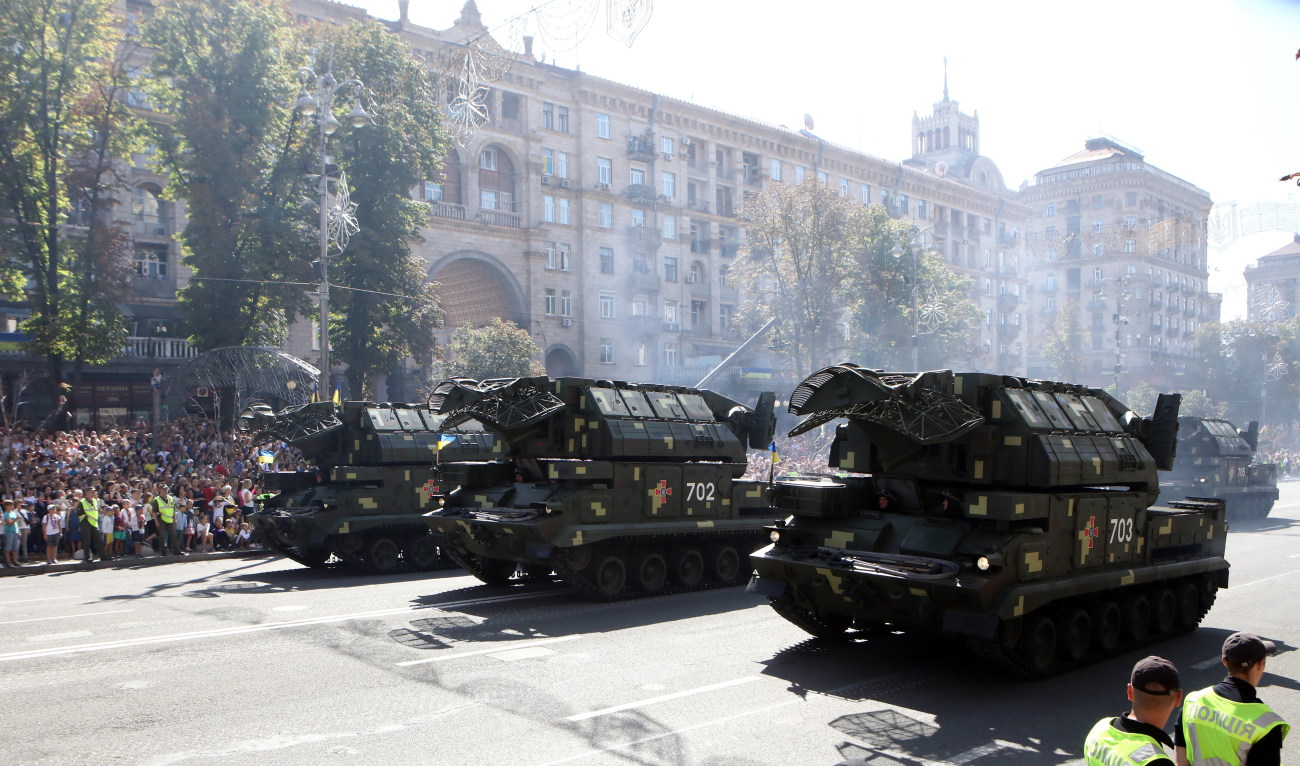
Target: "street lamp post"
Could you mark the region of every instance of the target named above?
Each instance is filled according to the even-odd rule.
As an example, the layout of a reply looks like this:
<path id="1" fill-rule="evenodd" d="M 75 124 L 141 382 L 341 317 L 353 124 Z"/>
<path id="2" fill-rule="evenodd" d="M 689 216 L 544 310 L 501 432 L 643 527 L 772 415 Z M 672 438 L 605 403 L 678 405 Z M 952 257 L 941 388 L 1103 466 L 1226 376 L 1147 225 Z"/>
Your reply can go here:
<path id="1" fill-rule="evenodd" d="M 1120 392 L 1120 383 L 1124 360 L 1123 345 L 1123 327 L 1130 323 L 1125 310 L 1125 304 L 1132 296 L 1130 285 L 1133 275 L 1127 274 L 1119 277 L 1107 277 L 1100 280 L 1094 293 L 1094 298 L 1099 301 L 1104 301 L 1105 297 L 1102 286 L 1110 284 L 1115 288 L 1116 295 L 1115 306 L 1111 316 L 1115 327 L 1114 333 L 1116 358 L 1113 373 L 1114 394 L 1118 396 Z"/>
<path id="2" fill-rule="evenodd" d="M 327 153 L 328 138 L 341 126 L 339 120 L 335 118 L 330 107 L 333 97 L 339 90 L 350 89 L 354 101 L 347 120 L 354 129 L 369 125 L 373 121 L 361 106 L 360 100 L 365 85 L 357 79 L 338 81 L 330 71 L 318 75 L 311 66 L 301 67 L 298 73 L 302 91 L 295 105 L 296 112 L 308 117 L 316 116 L 319 139 L 320 176 L 318 185 L 319 201 L 319 339 L 321 359 L 320 380 L 317 394 L 323 402 L 330 397 L 329 291 L 328 271 L 329 239 L 329 159 Z"/>
<path id="3" fill-rule="evenodd" d="M 914 371 L 919 371 L 919 311 L 918 307 L 919 279 L 919 254 L 922 248 L 924 234 L 934 227 L 928 226 L 915 232 L 906 251 L 911 254 L 910 296 L 911 302 L 910 313 L 912 328 L 910 339 L 911 345 L 912 367 Z M 902 246 L 896 244 L 890 253 L 896 258 L 901 258 L 905 252 Z"/>

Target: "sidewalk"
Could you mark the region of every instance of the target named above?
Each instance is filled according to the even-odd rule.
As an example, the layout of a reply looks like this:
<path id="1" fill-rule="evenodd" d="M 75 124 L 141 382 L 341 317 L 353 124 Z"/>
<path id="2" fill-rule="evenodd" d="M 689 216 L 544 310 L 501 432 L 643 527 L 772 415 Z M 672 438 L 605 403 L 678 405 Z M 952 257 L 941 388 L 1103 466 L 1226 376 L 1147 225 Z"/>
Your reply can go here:
<path id="1" fill-rule="evenodd" d="M 263 548 L 207 552 L 165 556 L 153 555 L 141 559 L 132 554 L 116 558 L 111 561 L 93 561 L 89 565 L 75 559 L 61 559 L 58 564 L 34 563 L 20 564 L 16 567 L 8 567 L 0 568 L 0 577 L 43 574 L 58 572 L 127 568 L 219 559 L 254 557 L 278 557 L 278 554 Z"/>

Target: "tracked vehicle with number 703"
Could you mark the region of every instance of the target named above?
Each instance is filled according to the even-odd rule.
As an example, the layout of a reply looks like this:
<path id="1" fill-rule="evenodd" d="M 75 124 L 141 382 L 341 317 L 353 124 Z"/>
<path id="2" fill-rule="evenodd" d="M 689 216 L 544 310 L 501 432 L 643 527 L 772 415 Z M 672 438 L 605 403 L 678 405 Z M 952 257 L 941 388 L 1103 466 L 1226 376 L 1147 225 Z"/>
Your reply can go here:
<path id="1" fill-rule="evenodd" d="M 529 378 L 481 381 L 454 379 L 439 385 L 429 403 L 450 428 L 469 418 L 479 422 L 503 439 L 507 448 L 501 461 L 445 461 L 435 468 L 441 508 L 426 515 L 430 527 L 446 539 L 450 557 L 486 583 L 501 583 L 516 575 L 542 577 L 553 572 L 595 599 L 610 600 L 743 582 L 747 555 L 763 543 L 763 528 L 774 521 L 763 482 L 742 480 L 748 448 L 762 449 L 772 441 L 774 394 L 763 393 L 753 409 L 710 391 L 674 386 L 571 378 Z"/>
<path id="2" fill-rule="evenodd" d="M 1166 501 L 1166 507 L 1151 507 L 1159 492 L 1157 469 L 1168 470 L 1174 456 L 1179 396 L 1162 394 L 1153 417 L 1141 419 L 1101 389 L 980 373 L 885 373 L 843 363 L 814 373 L 795 389 L 789 411 L 808 418 L 791 432 L 792 437 L 840 418 L 828 464 L 841 475 L 777 481 L 773 501 L 784 520 L 769 529 L 771 544 L 750 557 L 756 573 L 749 590 L 766 596 L 777 613 L 816 636 L 838 636 L 850 629 L 942 633 L 964 637 L 977 653 L 1036 678 L 1159 638 L 1195 628 L 1229 579 L 1223 502 L 1204 499 Z"/>

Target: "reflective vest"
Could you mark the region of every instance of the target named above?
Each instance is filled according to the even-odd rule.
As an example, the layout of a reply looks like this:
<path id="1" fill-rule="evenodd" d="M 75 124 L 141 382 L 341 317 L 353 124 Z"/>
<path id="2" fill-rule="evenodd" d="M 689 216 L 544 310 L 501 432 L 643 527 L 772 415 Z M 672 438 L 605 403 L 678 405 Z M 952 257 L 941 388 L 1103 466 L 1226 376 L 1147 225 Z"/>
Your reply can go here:
<path id="1" fill-rule="evenodd" d="M 1125 731 L 1112 725 L 1113 718 L 1107 718 L 1098 722 L 1087 735 L 1084 746 L 1085 765 L 1090 766 L 1141 766 L 1162 758 L 1172 760 L 1162 747 L 1149 736 Z"/>
<path id="2" fill-rule="evenodd" d="M 174 500 L 169 496 L 165 499 L 160 495 L 154 498 L 155 506 L 163 522 L 169 524 L 173 523 L 174 519 Z"/>
<path id="3" fill-rule="evenodd" d="M 84 516 L 84 520 L 98 528 L 99 514 L 99 506 L 100 502 L 98 499 L 90 500 L 83 498 L 80 503 Z"/>
<path id="4" fill-rule="evenodd" d="M 1189 760 L 1195 766 L 1236 766 L 1245 762 L 1251 747 L 1273 729 L 1281 726 L 1283 739 L 1289 731 L 1289 726 L 1263 702 L 1246 703 L 1233 701 L 1216 695 L 1211 687 L 1188 694 L 1182 709 L 1182 722 Z"/>

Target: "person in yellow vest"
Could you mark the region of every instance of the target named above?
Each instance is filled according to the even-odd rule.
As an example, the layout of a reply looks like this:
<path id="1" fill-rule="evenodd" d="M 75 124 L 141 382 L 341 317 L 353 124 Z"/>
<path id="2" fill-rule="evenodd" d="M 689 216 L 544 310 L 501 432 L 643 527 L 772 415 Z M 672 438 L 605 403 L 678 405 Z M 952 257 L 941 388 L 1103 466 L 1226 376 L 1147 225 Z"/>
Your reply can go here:
<path id="1" fill-rule="evenodd" d="M 83 554 L 83 564 L 92 564 L 92 552 L 99 557 L 102 562 L 112 560 L 105 555 L 105 548 L 100 529 L 100 514 L 104 509 L 102 502 L 98 497 L 97 488 L 90 486 L 85 489 L 82 498 L 74 507 L 79 520 Z"/>
<path id="2" fill-rule="evenodd" d="M 1221 660 L 1229 675 L 1216 685 L 1188 694 L 1175 731 L 1176 759 L 1179 766 L 1280 766 L 1282 745 L 1290 726 L 1257 697 L 1256 690 L 1265 671 L 1266 658 L 1276 652 L 1276 645 L 1253 634 L 1240 632 L 1229 635 L 1222 647 Z"/>
<path id="3" fill-rule="evenodd" d="M 1126 692 L 1132 709 L 1124 716 L 1103 719 L 1094 726 L 1085 739 L 1084 754 L 1086 766 L 1174 766 L 1170 754 L 1175 744 L 1164 730 L 1169 718 L 1182 699 L 1179 674 L 1172 662 L 1157 656 L 1149 656 L 1135 663 Z"/>
<path id="4" fill-rule="evenodd" d="M 180 543 L 175 526 L 176 500 L 171 494 L 170 489 L 165 482 L 159 482 L 156 486 L 157 493 L 150 503 L 150 508 L 155 521 L 156 531 L 156 549 L 159 555 L 181 555 Z"/>

